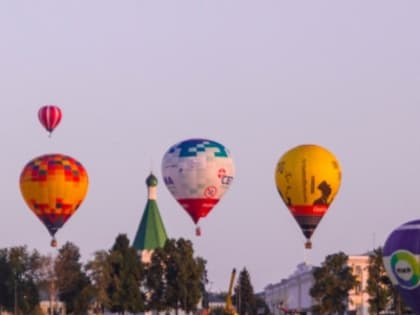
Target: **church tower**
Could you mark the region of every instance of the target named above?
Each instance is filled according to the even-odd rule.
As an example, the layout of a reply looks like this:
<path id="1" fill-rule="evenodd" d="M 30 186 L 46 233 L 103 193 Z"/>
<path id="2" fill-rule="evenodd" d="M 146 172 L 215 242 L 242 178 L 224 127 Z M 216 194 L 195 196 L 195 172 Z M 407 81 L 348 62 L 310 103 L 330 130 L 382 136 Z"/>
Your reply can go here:
<path id="1" fill-rule="evenodd" d="M 152 173 L 146 178 L 146 183 L 148 191 L 148 199 L 136 234 L 134 239 L 133 246 L 140 254 L 142 262 L 149 263 L 154 249 L 163 247 L 168 237 L 160 214 L 156 199 L 157 193 L 157 188 L 158 180 Z"/>

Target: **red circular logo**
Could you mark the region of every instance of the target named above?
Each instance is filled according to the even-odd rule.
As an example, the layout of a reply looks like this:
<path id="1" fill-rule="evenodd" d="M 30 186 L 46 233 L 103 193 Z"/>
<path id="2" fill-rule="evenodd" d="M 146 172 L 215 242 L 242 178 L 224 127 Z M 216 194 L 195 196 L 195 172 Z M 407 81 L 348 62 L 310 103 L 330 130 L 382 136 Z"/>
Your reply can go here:
<path id="1" fill-rule="evenodd" d="M 217 190 L 218 189 L 214 186 L 208 186 L 204 191 L 204 196 L 208 198 L 212 198 L 216 196 Z"/>

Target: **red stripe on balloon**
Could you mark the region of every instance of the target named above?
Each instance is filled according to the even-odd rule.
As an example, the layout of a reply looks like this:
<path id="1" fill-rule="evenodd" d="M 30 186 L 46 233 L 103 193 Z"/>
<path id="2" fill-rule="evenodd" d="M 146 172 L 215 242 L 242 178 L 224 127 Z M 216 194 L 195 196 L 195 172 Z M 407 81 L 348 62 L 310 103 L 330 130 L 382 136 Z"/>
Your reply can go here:
<path id="1" fill-rule="evenodd" d="M 201 198 L 193 198 L 195 199 L 189 198 L 185 198 L 187 199 L 179 199 L 177 200 L 182 206 L 189 214 L 193 220 L 196 225 L 200 219 L 201 218 L 206 216 L 219 201 L 219 199 Z"/>
<path id="2" fill-rule="evenodd" d="M 302 216 L 308 215 L 313 216 L 323 216 L 328 209 L 328 205 L 293 205 L 288 207 L 290 208 L 289 209 L 293 215 Z"/>

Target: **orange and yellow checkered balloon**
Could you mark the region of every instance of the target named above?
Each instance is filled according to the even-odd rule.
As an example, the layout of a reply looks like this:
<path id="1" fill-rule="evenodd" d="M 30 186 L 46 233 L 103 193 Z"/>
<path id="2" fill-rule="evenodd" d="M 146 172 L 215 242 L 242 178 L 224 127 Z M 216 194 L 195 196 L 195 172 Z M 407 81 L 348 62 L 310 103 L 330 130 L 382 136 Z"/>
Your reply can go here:
<path id="1" fill-rule="evenodd" d="M 22 172 L 20 178 L 20 188 L 24 199 L 28 206 L 43 223 L 53 238 L 56 233 L 74 213 L 78 209 L 85 197 L 88 189 L 88 176 L 86 171 L 80 162 L 68 156 L 60 154 L 48 154 L 36 158 L 27 163 Z"/>

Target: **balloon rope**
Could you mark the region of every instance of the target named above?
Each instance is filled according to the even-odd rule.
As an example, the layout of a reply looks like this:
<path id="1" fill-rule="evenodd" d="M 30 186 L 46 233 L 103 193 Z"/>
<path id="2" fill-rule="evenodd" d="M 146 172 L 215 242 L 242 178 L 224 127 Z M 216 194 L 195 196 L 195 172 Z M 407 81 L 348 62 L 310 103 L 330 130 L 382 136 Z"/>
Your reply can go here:
<path id="1" fill-rule="evenodd" d="M 310 248 L 304 247 L 303 252 L 303 262 L 306 264 L 304 265 L 309 265 L 309 260 Z"/>

